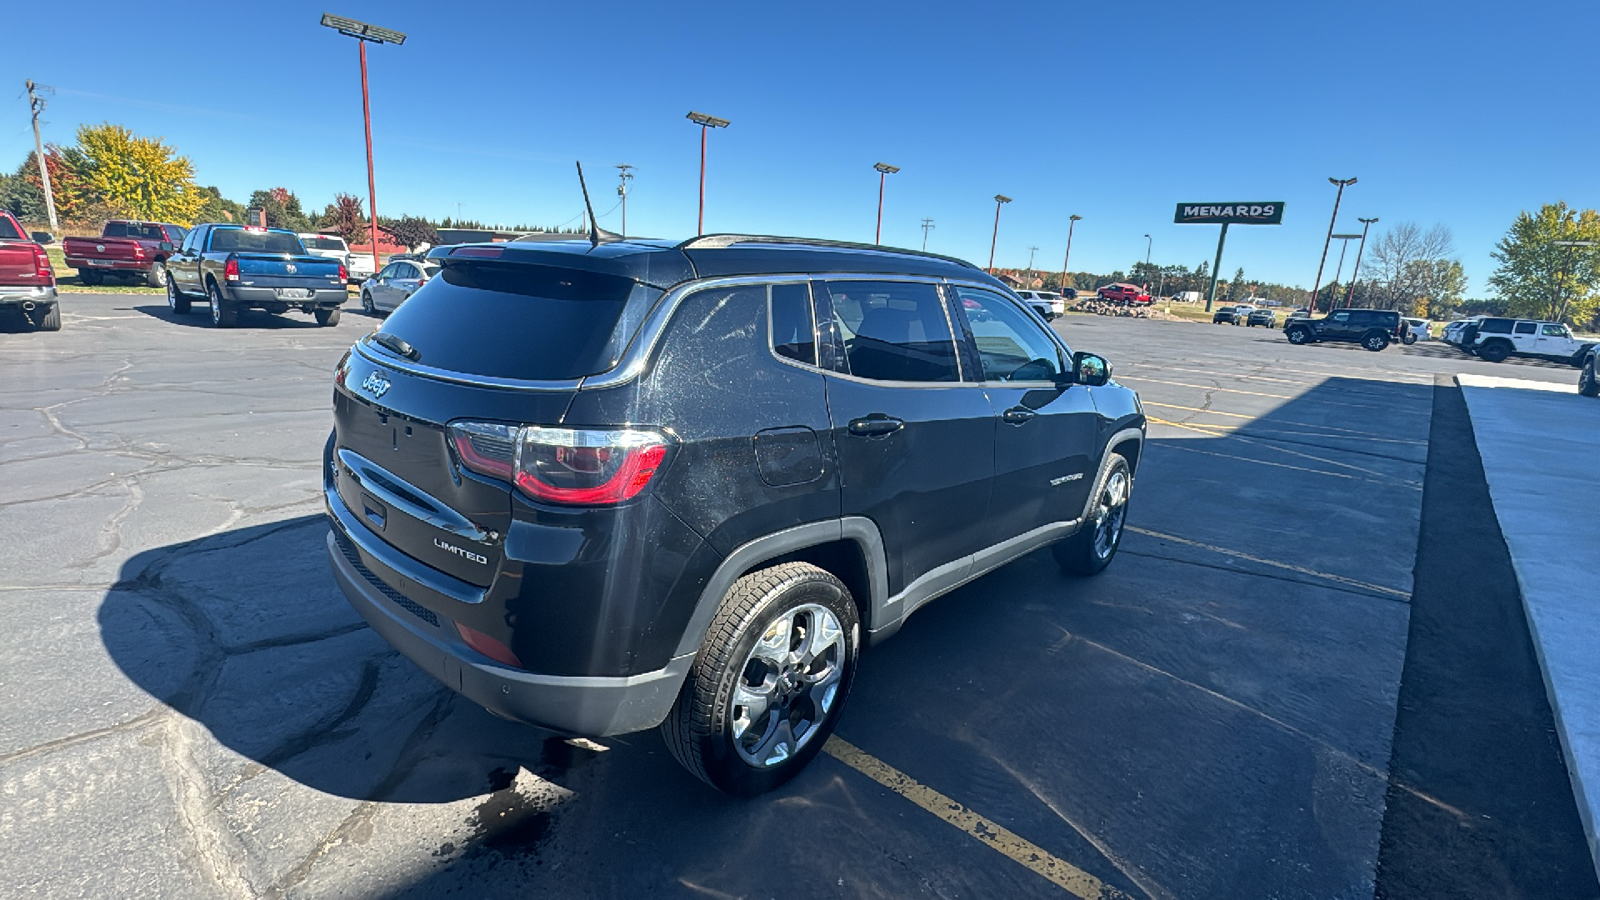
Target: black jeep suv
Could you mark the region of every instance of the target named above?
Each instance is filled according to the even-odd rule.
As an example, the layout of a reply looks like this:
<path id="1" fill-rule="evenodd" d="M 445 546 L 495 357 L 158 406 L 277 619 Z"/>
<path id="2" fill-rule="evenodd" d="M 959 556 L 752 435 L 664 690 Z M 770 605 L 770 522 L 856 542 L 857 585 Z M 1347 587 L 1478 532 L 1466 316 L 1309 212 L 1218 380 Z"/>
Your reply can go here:
<path id="1" fill-rule="evenodd" d="M 681 242 L 548 242 L 440 247 L 429 254 L 442 270 L 339 363 L 324 470 L 331 566 L 350 601 L 376 630 L 435 678 L 499 715 L 569 734 L 601 736 L 661 727 L 672 754 L 699 777 L 730 794 L 755 794 L 784 782 L 819 752 L 848 695 L 860 646 L 891 636 L 920 605 L 1046 544 L 1066 571 L 1095 574 L 1116 554 L 1146 426 L 1137 395 L 1113 382 L 1104 359 L 1072 351 L 998 281 L 966 263 L 923 254 L 817 241 L 722 235 Z"/>
<path id="2" fill-rule="evenodd" d="M 1303 344 L 1322 341 L 1349 342 L 1358 343 L 1370 351 L 1381 351 L 1394 342 L 1403 342 L 1407 327 L 1398 311 L 1367 309 L 1334 309 L 1324 318 L 1292 317 L 1285 322 L 1285 336 L 1292 344 Z"/>

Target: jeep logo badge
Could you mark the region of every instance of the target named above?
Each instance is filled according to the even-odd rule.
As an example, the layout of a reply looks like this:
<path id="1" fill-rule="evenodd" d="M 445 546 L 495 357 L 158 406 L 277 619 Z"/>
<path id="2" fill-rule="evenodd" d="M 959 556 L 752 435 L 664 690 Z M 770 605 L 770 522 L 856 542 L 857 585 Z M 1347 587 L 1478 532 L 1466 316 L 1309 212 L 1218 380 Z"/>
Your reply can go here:
<path id="1" fill-rule="evenodd" d="M 360 384 L 361 389 L 371 393 L 374 399 L 381 398 L 389 389 L 392 383 L 379 371 L 373 371 Z"/>

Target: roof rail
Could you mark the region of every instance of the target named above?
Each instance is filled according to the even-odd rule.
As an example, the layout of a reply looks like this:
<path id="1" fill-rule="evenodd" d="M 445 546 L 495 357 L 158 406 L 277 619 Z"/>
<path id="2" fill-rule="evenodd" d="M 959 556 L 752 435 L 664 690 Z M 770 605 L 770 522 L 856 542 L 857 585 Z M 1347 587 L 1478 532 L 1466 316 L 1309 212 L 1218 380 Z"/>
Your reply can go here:
<path id="1" fill-rule="evenodd" d="M 767 244 L 790 245 L 834 249 L 868 251 L 935 259 L 960 265 L 967 268 L 978 269 L 974 264 L 962 259 L 921 251 L 870 244 L 811 238 L 764 235 L 734 234 L 708 234 L 686 240 L 675 246 L 677 250 L 708 249 L 718 249 L 743 244 Z"/>

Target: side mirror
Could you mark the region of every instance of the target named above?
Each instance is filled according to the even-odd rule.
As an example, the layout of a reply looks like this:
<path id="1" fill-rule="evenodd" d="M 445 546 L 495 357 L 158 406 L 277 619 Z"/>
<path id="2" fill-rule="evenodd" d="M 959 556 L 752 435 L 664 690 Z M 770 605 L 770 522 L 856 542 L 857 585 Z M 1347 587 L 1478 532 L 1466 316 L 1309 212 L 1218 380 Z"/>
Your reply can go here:
<path id="1" fill-rule="evenodd" d="M 171 253 L 174 249 L 173 244 L 169 241 L 162 240 L 158 245 L 158 249 L 162 252 Z"/>
<path id="2" fill-rule="evenodd" d="M 1074 353 L 1073 361 L 1074 379 L 1077 383 L 1089 386 L 1102 386 L 1109 382 L 1111 375 L 1111 365 L 1103 358 L 1097 355 L 1084 352 Z"/>
<path id="3" fill-rule="evenodd" d="M 33 232 L 30 237 L 34 242 L 42 245 L 46 245 L 54 243 L 55 239 L 54 235 L 48 232 Z"/>

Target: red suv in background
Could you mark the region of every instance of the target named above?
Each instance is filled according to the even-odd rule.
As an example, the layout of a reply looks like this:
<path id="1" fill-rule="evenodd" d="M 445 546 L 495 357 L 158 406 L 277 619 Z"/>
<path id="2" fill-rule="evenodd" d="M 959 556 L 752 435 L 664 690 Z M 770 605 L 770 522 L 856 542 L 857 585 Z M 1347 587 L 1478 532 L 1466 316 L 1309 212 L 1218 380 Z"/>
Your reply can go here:
<path id="1" fill-rule="evenodd" d="M 1136 286 L 1124 283 L 1115 283 L 1101 287 L 1096 292 L 1101 299 L 1109 301 L 1137 305 L 1149 305 L 1152 301 L 1152 297 Z"/>

